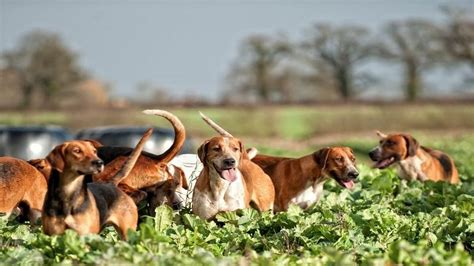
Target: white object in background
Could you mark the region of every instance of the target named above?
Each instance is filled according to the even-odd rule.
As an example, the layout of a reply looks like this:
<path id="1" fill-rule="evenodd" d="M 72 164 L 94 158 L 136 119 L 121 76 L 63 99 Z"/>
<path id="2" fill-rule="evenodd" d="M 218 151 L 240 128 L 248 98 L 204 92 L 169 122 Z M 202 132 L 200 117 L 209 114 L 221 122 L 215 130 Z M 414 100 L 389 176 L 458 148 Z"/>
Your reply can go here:
<path id="1" fill-rule="evenodd" d="M 184 171 L 187 180 L 188 186 L 188 190 L 183 189 L 181 186 L 176 189 L 176 196 L 181 202 L 183 207 L 191 207 L 192 199 L 192 195 L 197 178 L 202 170 L 203 169 L 203 165 L 200 160 L 197 154 L 181 154 L 172 159 L 169 166 L 177 167 Z"/>

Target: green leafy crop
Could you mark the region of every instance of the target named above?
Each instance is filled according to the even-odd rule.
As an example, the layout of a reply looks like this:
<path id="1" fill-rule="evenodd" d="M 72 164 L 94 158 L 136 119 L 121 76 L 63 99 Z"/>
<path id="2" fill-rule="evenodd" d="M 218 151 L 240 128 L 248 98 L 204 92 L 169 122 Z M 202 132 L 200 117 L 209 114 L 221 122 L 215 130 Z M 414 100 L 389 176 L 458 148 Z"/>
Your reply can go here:
<path id="1" fill-rule="evenodd" d="M 177 212 L 165 206 L 158 207 L 155 217 L 143 216 L 137 232 L 129 232 L 129 241 L 121 241 L 113 228 L 107 228 L 101 234 L 81 237 L 71 231 L 62 236 L 47 236 L 41 233 L 41 228 L 4 220 L 0 221 L 0 264 L 21 265 L 60 264 L 90 264 L 109 265 L 124 264 L 147 265 L 236 265 L 248 263 L 254 265 L 383 265 L 387 263 L 410 265 L 471 265 L 474 254 L 474 162 L 474 140 L 464 140 L 445 148 L 455 157 L 463 182 L 459 185 L 429 182 L 401 182 L 393 170 L 375 170 L 363 164 L 359 166 L 361 173 L 358 183 L 353 191 L 345 190 L 332 180 L 325 185 L 325 194 L 319 203 L 305 211 L 293 206 L 286 212 L 274 214 L 267 212 L 260 213 L 252 209 L 219 214 L 214 222 L 200 220 L 187 209 Z"/>

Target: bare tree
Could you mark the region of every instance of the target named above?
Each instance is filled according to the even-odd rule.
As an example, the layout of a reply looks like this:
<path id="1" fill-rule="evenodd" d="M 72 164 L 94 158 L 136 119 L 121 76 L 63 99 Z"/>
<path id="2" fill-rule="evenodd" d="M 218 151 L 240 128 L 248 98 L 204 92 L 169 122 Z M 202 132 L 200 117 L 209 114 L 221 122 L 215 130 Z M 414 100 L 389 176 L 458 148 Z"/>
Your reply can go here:
<path id="1" fill-rule="evenodd" d="M 340 96 L 344 99 L 349 99 L 353 97 L 356 91 L 355 86 L 356 81 L 361 77 L 356 72 L 356 68 L 367 59 L 371 56 L 372 43 L 369 32 L 366 28 L 355 26 L 350 26 L 336 27 L 325 24 L 315 24 L 308 32 L 301 45 L 301 55 L 298 57 L 302 59 L 313 69 L 314 76 L 313 80 L 324 80 L 326 84 L 333 83 Z M 327 75 L 327 77 L 320 76 Z"/>
<path id="2" fill-rule="evenodd" d="M 46 101 L 50 102 L 56 94 L 63 89 L 71 86 L 84 79 L 85 77 L 84 71 L 80 68 L 77 62 L 77 55 L 67 48 L 59 36 L 53 33 L 41 31 L 34 31 L 24 36 L 20 41 L 16 49 L 5 53 L 3 56 L 5 60 L 7 68 L 15 71 L 20 78 L 23 96 L 23 107 L 29 107 L 31 103 L 31 99 L 33 90 L 37 89 L 41 91 Z"/>
<path id="3" fill-rule="evenodd" d="M 439 27 L 428 21 L 420 20 L 410 20 L 402 22 L 395 22 L 388 24 L 385 30 L 386 39 L 379 44 L 378 50 L 383 58 L 401 63 L 404 69 L 404 86 L 405 96 L 407 100 L 412 101 L 416 100 L 421 92 L 423 86 L 422 77 L 423 73 L 438 64 L 446 61 L 444 49 L 439 41 L 437 41 L 440 31 Z"/>
<path id="4" fill-rule="evenodd" d="M 444 27 L 440 38 L 445 48 L 447 53 L 452 61 L 452 64 L 456 66 L 462 66 L 466 65 L 470 67 L 470 70 L 465 77 L 464 82 L 468 89 L 474 89 L 474 18 L 463 10 L 446 7 L 443 10 L 447 17 L 448 21 Z"/>
<path id="5" fill-rule="evenodd" d="M 255 95 L 259 101 L 270 102 L 275 94 L 280 94 L 282 89 L 278 87 L 280 78 L 276 75 L 275 70 L 279 64 L 288 54 L 290 50 L 288 42 L 283 37 L 273 38 L 262 35 L 253 35 L 248 38 L 242 43 L 237 60 L 233 65 L 227 77 L 227 79 L 233 91 Z"/>
<path id="6" fill-rule="evenodd" d="M 446 9 L 445 12 L 447 15 L 449 20 L 441 35 L 441 39 L 447 52 L 455 59 L 463 62 L 468 63 L 474 70 L 474 19 L 461 11 Z"/>

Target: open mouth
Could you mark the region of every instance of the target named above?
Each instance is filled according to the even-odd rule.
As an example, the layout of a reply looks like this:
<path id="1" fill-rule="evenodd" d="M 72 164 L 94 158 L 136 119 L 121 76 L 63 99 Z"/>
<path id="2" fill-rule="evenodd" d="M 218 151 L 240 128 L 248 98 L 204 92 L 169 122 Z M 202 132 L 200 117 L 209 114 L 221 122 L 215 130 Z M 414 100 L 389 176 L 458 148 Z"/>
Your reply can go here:
<path id="1" fill-rule="evenodd" d="M 104 167 L 102 166 L 103 167 L 93 168 L 87 171 L 83 171 L 79 170 L 78 171 L 77 170 L 78 174 L 83 175 L 94 175 L 99 174 L 103 171 Z"/>
<path id="2" fill-rule="evenodd" d="M 336 180 L 338 184 L 347 189 L 351 189 L 355 186 L 354 179 L 343 179 L 337 176 L 336 172 L 331 172 L 331 176 Z"/>
<path id="3" fill-rule="evenodd" d="M 214 166 L 218 173 L 219 173 L 220 177 L 230 182 L 234 182 L 237 178 L 237 172 L 235 168 L 230 168 L 218 170 L 220 169 L 215 166 Z"/>
<path id="4" fill-rule="evenodd" d="M 395 162 L 396 159 L 395 156 L 390 156 L 390 157 L 383 159 L 380 160 L 376 162 L 373 166 L 374 168 L 383 169 L 387 168 L 388 167 Z"/>
<path id="5" fill-rule="evenodd" d="M 339 184 L 347 189 L 352 189 L 355 185 L 354 180 L 343 180 L 337 179 L 337 181 Z"/>
<path id="6" fill-rule="evenodd" d="M 94 169 L 93 170 L 93 174 L 100 174 L 104 169 L 104 168 L 102 165 L 101 167 L 97 167 Z"/>

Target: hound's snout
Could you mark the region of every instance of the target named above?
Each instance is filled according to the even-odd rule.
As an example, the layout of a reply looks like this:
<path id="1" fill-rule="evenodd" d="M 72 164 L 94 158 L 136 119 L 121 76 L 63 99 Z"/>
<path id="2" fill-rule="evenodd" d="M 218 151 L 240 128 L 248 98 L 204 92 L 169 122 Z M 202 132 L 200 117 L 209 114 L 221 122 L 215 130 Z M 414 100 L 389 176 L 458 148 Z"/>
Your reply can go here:
<path id="1" fill-rule="evenodd" d="M 359 175 L 360 174 L 356 171 L 353 171 L 348 173 L 348 177 L 351 179 L 356 179 Z"/>
<path id="2" fill-rule="evenodd" d="M 373 149 L 373 150 L 369 152 L 369 157 L 370 157 L 372 161 L 378 161 L 380 158 L 380 150 L 377 148 Z"/>
<path id="3" fill-rule="evenodd" d="M 235 159 L 231 158 L 227 158 L 229 159 L 224 159 L 223 162 L 224 167 L 228 168 L 232 168 L 235 167 L 235 163 L 236 163 Z"/>
<path id="4" fill-rule="evenodd" d="M 95 160 L 91 162 L 93 166 L 95 166 L 99 168 L 104 166 L 104 161 L 100 159 L 99 160 Z"/>

